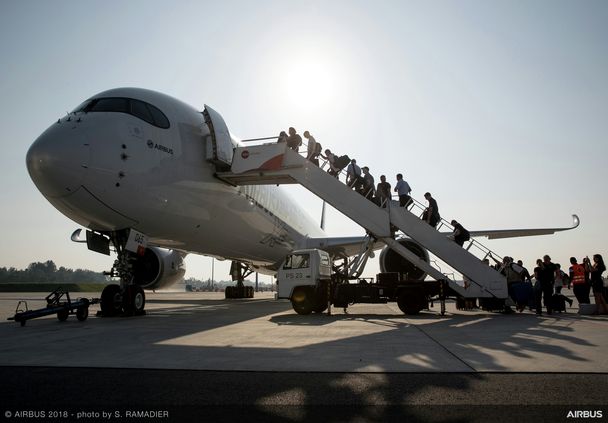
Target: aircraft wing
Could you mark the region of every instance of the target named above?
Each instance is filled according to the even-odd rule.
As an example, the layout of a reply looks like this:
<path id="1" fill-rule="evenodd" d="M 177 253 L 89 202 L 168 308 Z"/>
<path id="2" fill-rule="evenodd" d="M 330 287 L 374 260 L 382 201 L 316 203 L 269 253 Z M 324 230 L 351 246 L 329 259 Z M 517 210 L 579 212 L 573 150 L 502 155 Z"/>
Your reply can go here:
<path id="1" fill-rule="evenodd" d="M 326 251 L 333 256 L 351 257 L 359 253 L 362 249 L 364 244 L 368 239 L 364 236 L 356 237 L 338 237 L 316 238 L 307 238 L 304 248 L 318 248 Z M 570 227 L 546 228 L 510 229 L 486 230 L 470 231 L 471 237 L 486 237 L 489 239 L 496 239 L 522 237 L 531 236 L 548 235 L 577 228 L 581 222 L 577 215 L 572 215 L 573 223 Z M 386 245 L 381 242 L 376 241 L 373 246 L 374 251 L 380 249 Z M 452 232 L 445 232 L 446 236 Z"/>
<path id="2" fill-rule="evenodd" d="M 571 227 L 550 228 L 528 229 L 516 229 L 494 230 L 490 230 L 470 231 L 471 237 L 481 237 L 485 236 L 489 239 L 497 239 L 529 236 L 548 235 L 577 228 L 581 222 L 577 215 L 572 215 L 573 223 Z"/>
<path id="3" fill-rule="evenodd" d="M 350 257 L 356 255 L 361 251 L 368 239 L 367 237 L 363 236 L 357 237 L 337 237 L 315 238 L 309 238 L 307 239 L 305 248 L 314 248 L 321 249 L 328 252 L 330 255 L 335 256 Z M 381 242 L 375 241 L 373 247 L 374 250 L 381 249 L 386 245 Z"/>

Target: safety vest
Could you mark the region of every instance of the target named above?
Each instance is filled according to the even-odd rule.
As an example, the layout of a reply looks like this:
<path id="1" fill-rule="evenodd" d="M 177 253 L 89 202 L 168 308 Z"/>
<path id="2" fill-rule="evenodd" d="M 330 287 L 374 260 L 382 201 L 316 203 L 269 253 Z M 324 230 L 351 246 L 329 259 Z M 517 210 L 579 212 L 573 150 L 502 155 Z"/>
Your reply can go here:
<path id="1" fill-rule="evenodd" d="M 585 276 L 586 272 L 584 266 L 580 264 L 574 264 L 571 266 L 572 276 L 571 281 L 573 285 L 577 285 L 586 283 L 586 279 Z"/>

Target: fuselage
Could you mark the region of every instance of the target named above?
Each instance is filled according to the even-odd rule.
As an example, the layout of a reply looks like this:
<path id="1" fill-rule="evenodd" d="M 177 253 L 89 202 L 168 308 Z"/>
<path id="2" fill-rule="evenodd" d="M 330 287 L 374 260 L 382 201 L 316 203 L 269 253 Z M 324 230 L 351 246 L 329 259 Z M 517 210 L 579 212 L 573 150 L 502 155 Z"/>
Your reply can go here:
<path id="1" fill-rule="evenodd" d="M 105 232 L 133 228 L 149 236 L 152 245 L 248 262 L 256 266 L 273 269 L 289 251 L 303 246 L 306 238 L 325 236 L 319 227 L 279 186 L 254 186 L 234 187 L 217 179 L 215 165 L 209 161 L 211 133 L 202 113 L 194 108 L 172 97 L 145 89 L 121 88 L 103 92 L 92 97 L 66 116 L 50 126 L 33 144 L 27 154 L 27 166 L 34 183 L 51 204 L 68 217 L 79 224 L 96 231 Z M 239 142 L 232 137 L 233 146 Z"/>

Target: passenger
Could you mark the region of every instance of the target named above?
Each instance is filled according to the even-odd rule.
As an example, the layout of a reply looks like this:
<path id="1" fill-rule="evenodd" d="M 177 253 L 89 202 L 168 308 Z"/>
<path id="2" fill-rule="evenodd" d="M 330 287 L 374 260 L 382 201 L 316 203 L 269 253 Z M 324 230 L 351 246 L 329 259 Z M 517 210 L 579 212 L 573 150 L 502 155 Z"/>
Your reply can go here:
<path id="1" fill-rule="evenodd" d="M 375 187 L 375 182 L 373 176 L 369 172 L 369 168 L 365 165 L 362 169 L 363 173 L 363 186 L 362 193 L 369 201 L 374 201 Z"/>
<path id="2" fill-rule="evenodd" d="M 281 131 L 277 139 L 277 143 L 283 143 L 287 142 L 287 134 L 285 131 Z"/>
<path id="3" fill-rule="evenodd" d="M 363 180 L 361 175 L 361 168 L 357 164 L 355 159 L 352 159 L 350 163 L 347 168 L 346 183 L 350 188 L 354 188 L 357 192 L 361 193 L 363 185 Z"/>
<path id="4" fill-rule="evenodd" d="M 435 228 L 439 222 L 441 218 L 438 210 L 438 206 L 436 200 L 432 197 L 431 193 L 428 192 L 424 194 L 425 199 L 429 202 L 428 206 L 425 210 L 423 214 L 422 219 L 426 221 L 430 225 Z"/>
<path id="5" fill-rule="evenodd" d="M 327 161 L 329 165 L 329 169 L 327 171 L 328 173 L 338 179 L 338 176 L 340 172 L 340 169 L 336 166 L 335 161 L 337 157 L 336 155 L 332 153 L 329 149 L 325 149 L 325 156 L 321 155 L 320 156 Z"/>
<path id="6" fill-rule="evenodd" d="M 587 281 L 586 276 L 587 271 L 584 265 L 577 263 L 577 259 L 575 257 L 571 257 L 570 260 L 571 265 L 569 269 L 570 282 L 572 285 L 572 289 L 575 296 L 579 304 L 590 304 L 590 299 L 589 295 L 590 291 L 590 286 Z"/>
<path id="7" fill-rule="evenodd" d="M 391 198 L 391 187 L 390 183 L 386 182 L 386 176 L 382 174 L 380 178 L 381 182 L 377 186 L 376 190 L 376 194 L 378 201 L 378 205 L 382 207 L 382 208 L 386 208 L 388 202 Z"/>
<path id="8" fill-rule="evenodd" d="M 453 233 L 449 237 L 454 240 L 461 248 L 464 244 L 464 242 L 470 240 L 470 232 L 466 229 L 459 223 L 455 220 L 451 220 L 451 224 L 454 228 Z"/>
<path id="9" fill-rule="evenodd" d="M 563 287 L 567 285 L 567 281 L 568 277 L 561 269 L 561 265 L 558 263 L 555 264 L 556 268 L 555 275 L 554 294 L 561 294 L 561 291 Z"/>
<path id="10" fill-rule="evenodd" d="M 501 273 L 506 277 L 509 296 L 515 304 L 519 312 L 522 312 L 527 302 L 523 298 L 519 298 L 519 293 L 517 288 L 516 290 L 516 284 L 521 284 L 521 274 L 522 268 L 514 263 L 512 258 L 508 256 L 504 256 Z M 507 313 L 512 313 L 513 311 L 506 300 L 504 312 Z"/>
<path id="11" fill-rule="evenodd" d="M 593 314 L 608 314 L 608 305 L 604 296 L 604 288 L 602 276 L 602 273 L 607 270 L 602 257 L 600 254 L 593 255 L 593 264 L 590 269 L 591 277 L 591 284 L 597 308 L 596 312 Z"/>
<path id="12" fill-rule="evenodd" d="M 561 269 L 561 265 L 557 263 L 555 265 L 556 269 L 555 272 L 554 295 L 558 297 L 562 300 L 569 303 L 571 307 L 574 301 L 572 300 L 561 293 L 562 287 L 567 286 L 569 277 Z"/>
<path id="13" fill-rule="evenodd" d="M 522 278 L 522 282 L 531 282 L 531 275 L 530 275 L 528 270 L 523 265 L 523 264 L 522 260 L 518 260 L 517 263 L 523 269 L 521 274 Z"/>
<path id="14" fill-rule="evenodd" d="M 539 273 L 540 291 L 536 297 L 536 315 L 542 315 L 541 295 L 548 314 L 552 314 L 552 299 L 556 267 L 551 261 L 550 255 L 546 255 L 543 257 L 542 268 Z"/>
<path id="15" fill-rule="evenodd" d="M 321 143 L 320 143 L 315 140 L 315 144 L 313 153 L 310 157 L 311 162 L 313 162 L 318 168 L 319 164 L 319 155 L 320 157 L 322 151 L 322 147 Z"/>
<path id="16" fill-rule="evenodd" d="M 397 181 L 395 186 L 394 191 L 398 193 L 399 197 L 400 207 L 407 207 L 412 201 L 412 200 L 409 194 L 411 193 L 411 188 L 407 182 L 403 179 L 403 175 L 400 173 L 396 175 Z"/>
<path id="17" fill-rule="evenodd" d="M 307 160 L 314 162 L 315 156 L 316 151 L 317 153 L 317 144 L 318 144 L 315 139 L 309 132 L 310 131 L 305 131 L 303 135 L 304 137 L 308 139 L 307 148 Z M 318 158 L 317 160 L 317 167 L 318 165 Z M 320 154 L 320 150 L 319 148 L 319 152 Z"/>
<path id="18" fill-rule="evenodd" d="M 296 132 L 295 128 L 291 127 L 289 129 L 289 135 L 286 140 L 287 144 L 288 147 L 297 152 L 298 152 L 299 148 L 302 144 L 302 139 L 300 135 Z"/>

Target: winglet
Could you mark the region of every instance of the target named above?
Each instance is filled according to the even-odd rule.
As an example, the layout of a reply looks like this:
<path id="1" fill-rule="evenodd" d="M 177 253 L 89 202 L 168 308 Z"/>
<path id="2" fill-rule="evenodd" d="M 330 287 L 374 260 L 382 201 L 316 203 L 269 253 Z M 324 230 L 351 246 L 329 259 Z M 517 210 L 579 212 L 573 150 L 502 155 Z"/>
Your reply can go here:
<path id="1" fill-rule="evenodd" d="M 574 214 L 572 215 L 573 221 L 573 226 L 570 228 L 573 229 L 577 228 L 580 224 L 580 220 L 578 216 L 579 215 Z"/>

